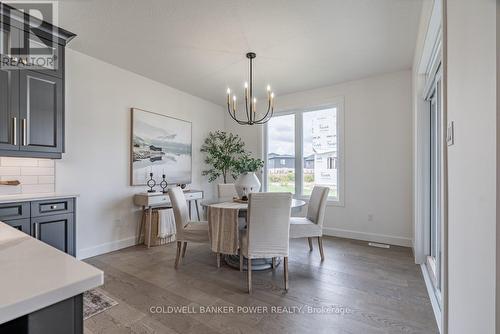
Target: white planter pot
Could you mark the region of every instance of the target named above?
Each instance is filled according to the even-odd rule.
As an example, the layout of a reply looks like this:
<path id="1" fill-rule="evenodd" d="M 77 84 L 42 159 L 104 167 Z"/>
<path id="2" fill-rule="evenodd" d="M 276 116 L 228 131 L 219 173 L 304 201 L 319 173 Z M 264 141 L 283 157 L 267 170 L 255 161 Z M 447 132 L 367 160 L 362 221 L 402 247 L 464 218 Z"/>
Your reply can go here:
<path id="1" fill-rule="evenodd" d="M 246 173 L 239 176 L 235 183 L 235 185 L 238 195 L 240 198 L 253 192 L 259 192 L 261 187 L 261 184 L 257 176 L 253 172 L 251 173 Z"/>

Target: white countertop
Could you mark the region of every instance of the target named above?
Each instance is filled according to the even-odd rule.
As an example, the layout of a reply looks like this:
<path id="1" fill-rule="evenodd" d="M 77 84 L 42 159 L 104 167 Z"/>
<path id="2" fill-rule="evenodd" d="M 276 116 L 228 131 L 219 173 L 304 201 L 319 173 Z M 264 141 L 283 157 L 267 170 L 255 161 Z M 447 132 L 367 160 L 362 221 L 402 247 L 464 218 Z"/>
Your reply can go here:
<path id="1" fill-rule="evenodd" d="M 103 272 L 19 231 L 5 224 L 0 221 L 0 324 L 17 318 L 82 293 L 103 284 Z"/>
<path id="2" fill-rule="evenodd" d="M 21 202 L 41 200 L 59 199 L 64 198 L 74 198 L 80 196 L 76 194 L 54 193 L 41 193 L 39 194 L 28 194 L 6 195 L 0 195 L 0 204 L 4 203 Z"/>

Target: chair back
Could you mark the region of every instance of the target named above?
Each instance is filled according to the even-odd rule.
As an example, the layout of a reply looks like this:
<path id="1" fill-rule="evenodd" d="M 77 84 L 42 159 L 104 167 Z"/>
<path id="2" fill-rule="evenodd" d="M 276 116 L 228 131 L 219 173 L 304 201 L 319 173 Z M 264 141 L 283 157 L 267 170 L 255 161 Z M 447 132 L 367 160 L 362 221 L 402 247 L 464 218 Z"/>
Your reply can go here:
<path id="1" fill-rule="evenodd" d="M 325 214 L 329 191 L 330 190 L 328 187 L 318 186 L 314 186 L 309 202 L 306 218 L 320 226 L 323 226 L 324 216 Z"/>
<path id="2" fill-rule="evenodd" d="M 291 208 L 292 195 L 289 193 L 250 193 L 249 195 L 247 231 L 248 235 L 248 258 L 255 258 L 282 257 L 287 257 L 289 252 L 289 223 Z"/>
<path id="3" fill-rule="evenodd" d="M 238 196 L 235 184 L 231 183 L 229 184 L 218 184 L 218 198 L 221 199 L 233 199 L 233 197 L 237 197 Z"/>
<path id="4" fill-rule="evenodd" d="M 189 213 L 186 199 L 182 190 L 179 186 L 168 190 L 168 194 L 171 202 L 174 213 L 176 229 L 176 240 L 183 240 L 183 235 L 184 227 L 188 224 L 189 220 Z"/>

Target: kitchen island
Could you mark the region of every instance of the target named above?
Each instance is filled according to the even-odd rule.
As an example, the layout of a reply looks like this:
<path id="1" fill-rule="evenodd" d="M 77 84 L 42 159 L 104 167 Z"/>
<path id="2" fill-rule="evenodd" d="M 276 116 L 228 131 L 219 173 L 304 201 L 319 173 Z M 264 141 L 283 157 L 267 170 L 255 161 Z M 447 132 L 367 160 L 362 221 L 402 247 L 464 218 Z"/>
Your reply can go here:
<path id="1" fill-rule="evenodd" d="M 0 333 L 39 334 L 83 334 L 83 292 L 94 288 L 103 284 L 103 272 L 28 235 L 0 221 Z"/>

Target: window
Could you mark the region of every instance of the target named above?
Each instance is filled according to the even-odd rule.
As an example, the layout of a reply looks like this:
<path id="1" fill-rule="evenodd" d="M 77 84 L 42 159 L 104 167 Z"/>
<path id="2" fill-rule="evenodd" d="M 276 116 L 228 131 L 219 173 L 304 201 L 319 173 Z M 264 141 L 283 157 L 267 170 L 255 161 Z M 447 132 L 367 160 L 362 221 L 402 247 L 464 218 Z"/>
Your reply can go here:
<path id="1" fill-rule="evenodd" d="M 342 205 L 343 167 L 342 169 L 343 100 L 337 103 L 323 107 L 305 109 L 289 112 L 279 113 L 267 123 L 265 133 L 267 161 L 264 184 L 266 191 L 287 191 L 293 193 L 298 197 L 309 197 L 315 184 L 330 187 L 329 200 Z"/>
<path id="2" fill-rule="evenodd" d="M 267 171 L 267 191 L 278 192 L 288 192 L 295 193 L 295 115 L 290 114 L 286 115 L 273 117 L 267 124 L 267 131 L 269 140 L 266 171 Z"/>

